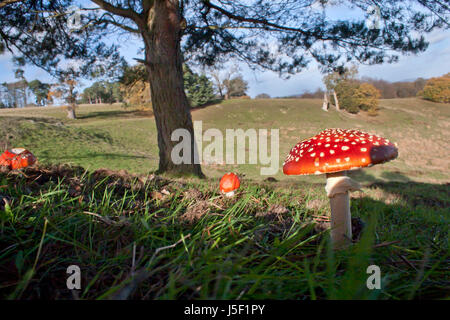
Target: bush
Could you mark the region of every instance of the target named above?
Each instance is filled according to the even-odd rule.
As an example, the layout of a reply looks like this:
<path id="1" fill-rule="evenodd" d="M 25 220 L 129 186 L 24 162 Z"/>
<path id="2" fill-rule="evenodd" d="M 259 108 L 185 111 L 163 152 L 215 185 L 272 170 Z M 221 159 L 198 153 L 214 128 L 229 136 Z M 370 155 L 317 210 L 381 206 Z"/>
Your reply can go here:
<path id="1" fill-rule="evenodd" d="M 450 103 L 450 73 L 438 78 L 432 78 L 428 80 L 423 90 L 419 93 L 424 99 L 429 100 L 435 102 L 446 103 Z"/>
<path id="2" fill-rule="evenodd" d="M 270 95 L 265 93 L 261 93 L 261 94 L 256 95 L 255 99 L 270 99 L 271 97 Z"/>
<path id="3" fill-rule="evenodd" d="M 357 113 L 361 110 L 368 111 L 371 115 L 375 115 L 378 108 L 379 100 L 381 95 L 380 91 L 370 84 L 366 83 L 359 83 L 355 81 L 342 81 L 337 85 L 335 89 L 338 97 L 340 106 L 348 112 L 353 113 Z"/>
<path id="4" fill-rule="evenodd" d="M 358 83 L 354 81 L 345 80 L 338 83 L 335 88 L 340 107 L 348 112 L 353 113 L 358 113 L 360 109 L 357 100 L 354 98 L 358 87 Z M 332 103 L 335 104 L 333 97 L 332 99 Z"/>
<path id="5" fill-rule="evenodd" d="M 361 110 L 374 112 L 378 109 L 379 101 L 381 95 L 380 91 L 370 84 L 366 83 L 362 83 L 355 91 L 355 95 L 356 103 Z"/>

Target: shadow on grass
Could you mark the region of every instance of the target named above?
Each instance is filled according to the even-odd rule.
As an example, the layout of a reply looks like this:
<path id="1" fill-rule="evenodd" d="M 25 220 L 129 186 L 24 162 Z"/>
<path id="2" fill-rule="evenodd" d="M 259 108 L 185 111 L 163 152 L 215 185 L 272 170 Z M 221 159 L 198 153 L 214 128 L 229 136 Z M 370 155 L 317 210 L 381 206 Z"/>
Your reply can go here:
<path id="1" fill-rule="evenodd" d="M 105 111 L 100 111 L 90 112 L 86 114 L 79 114 L 77 115 L 77 119 L 83 120 L 84 119 L 90 119 L 94 118 L 103 119 L 120 118 L 127 117 L 151 117 L 153 116 L 153 112 L 149 110 L 150 111 L 140 110 L 109 110 Z"/>
<path id="2" fill-rule="evenodd" d="M 406 182 L 391 181 L 393 182 L 375 182 L 369 185 L 370 189 L 379 188 L 385 191 L 400 196 L 409 205 L 413 207 L 419 206 L 431 208 L 439 208 L 446 209 L 450 208 L 450 183 L 442 184 L 433 184 L 409 181 L 405 183 Z"/>
<path id="3" fill-rule="evenodd" d="M 87 159 L 94 158 L 108 158 L 108 160 L 121 159 L 152 159 L 155 157 L 149 156 L 140 155 L 132 154 L 126 154 L 106 153 L 88 153 L 84 155 L 72 156 L 70 156 L 70 159 L 77 160 Z M 48 157 L 54 160 L 66 160 L 69 158 L 67 157 L 61 156 L 63 157 Z"/>
<path id="4" fill-rule="evenodd" d="M 409 194 L 404 191 L 406 184 L 399 182 L 388 182 L 377 186 L 401 196 L 400 201 L 375 200 L 368 196 L 352 199 L 352 214 L 361 217 L 363 221 L 370 223 L 370 218 L 376 217 L 375 237 L 379 239 L 372 244 L 388 243 L 387 247 L 374 250 L 370 259 L 365 261 L 361 266 L 363 270 L 374 261 L 384 272 L 385 281 L 382 285 L 386 291 L 392 293 L 400 299 L 441 299 L 447 297 L 448 285 L 447 266 L 449 262 L 448 255 L 448 227 L 449 221 L 442 203 L 429 199 L 423 202 L 416 202 L 414 198 L 426 189 L 428 193 L 436 189 L 440 192 L 445 191 L 445 185 L 421 184 L 415 184 L 411 187 L 413 191 Z M 361 298 L 350 295 L 338 298 Z M 350 273 L 356 272 L 350 268 L 346 271 Z M 398 288 L 403 288 L 403 292 L 399 293 Z M 376 298 L 369 295 L 363 298 Z M 363 276 L 358 280 L 364 280 Z M 357 260 L 362 259 L 356 256 Z M 357 288 L 350 293 L 355 292 Z"/>
<path id="5" fill-rule="evenodd" d="M 408 177 L 397 171 L 383 172 L 380 176 L 388 181 L 383 181 L 372 176 L 364 172 L 364 170 L 359 170 L 349 173 L 349 176 L 365 184 L 367 188 L 372 189 L 378 188 L 402 198 L 405 202 L 414 207 L 420 205 L 428 207 L 449 208 L 450 206 L 450 183 L 438 184 L 425 183 L 413 181 Z"/>
<path id="6" fill-rule="evenodd" d="M 40 123 L 62 126 L 64 125 L 62 121 L 59 119 L 54 118 L 50 117 L 34 117 L 26 116 L 6 115 L 2 115 L 2 118 L 7 119 L 9 123 L 13 123 L 15 121 L 19 122 Z"/>
<path id="7" fill-rule="evenodd" d="M 218 104 L 224 101 L 224 99 L 215 99 L 203 105 L 194 107 L 191 107 L 191 111 L 194 111 L 203 109 L 208 107 L 211 106 Z"/>

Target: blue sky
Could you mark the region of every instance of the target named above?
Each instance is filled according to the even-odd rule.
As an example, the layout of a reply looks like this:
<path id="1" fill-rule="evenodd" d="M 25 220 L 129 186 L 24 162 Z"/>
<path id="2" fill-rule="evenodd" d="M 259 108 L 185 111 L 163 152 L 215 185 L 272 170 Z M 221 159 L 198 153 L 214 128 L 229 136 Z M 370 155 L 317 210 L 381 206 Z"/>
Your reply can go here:
<path id="1" fill-rule="evenodd" d="M 420 77 L 427 78 L 439 76 L 450 72 L 450 31 L 437 30 L 425 36 L 430 43 L 429 48 L 424 52 L 417 55 L 400 56 L 399 62 L 394 64 L 386 64 L 370 66 L 363 65 L 359 66 L 359 76 L 368 76 L 389 81 L 411 80 Z M 323 86 L 322 81 L 323 76 L 319 71 L 316 64 L 312 63 L 309 67 L 299 74 L 292 76 L 286 80 L 279 77 L 277 73 L 254 71 L 250 70 L 246 65 L 240 63 L 241 72 L 249 84 L 248 94 L 253 97 L 260 93 L 267 93 L 274 97 L 298 94 L 307 91 L 312 91 Z M 123 35 L 115 39 L 111 36 L 111 41 L 121 44 L 120 52 L 132 65 L 136 62 L 132 59 L 139 56 L 140 41 Z M 11 53 L 0 55 L 0 82 L 14 81 L 14 66 L 11 61 Z M 48 82 L 54 81 L 44 70 L 28 65 L 25 69 L 25 76 L 27 80 L 37 79 Z M 361 14 L 338 8 L 334 8 L 330 13 L 331 17 L 338 16 L 342 19 L 344 14 L 356 20 Z M 91 81 L 86 80 L 81 83 L 83 87 L 90 85 Z"/>

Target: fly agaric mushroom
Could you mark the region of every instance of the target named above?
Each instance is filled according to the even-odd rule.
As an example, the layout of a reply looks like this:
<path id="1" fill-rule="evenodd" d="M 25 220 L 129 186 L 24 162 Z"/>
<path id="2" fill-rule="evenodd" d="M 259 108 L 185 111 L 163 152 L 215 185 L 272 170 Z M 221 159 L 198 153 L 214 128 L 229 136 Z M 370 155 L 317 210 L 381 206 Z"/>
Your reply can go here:
<path id="1" fill-rule="evenodd" d="M 23 148 L 13 148 L 15 149 L 6 150 L 0 157 L 0 166 L 6 166 L 10 169 L 18 169 L 26 167 L 33 165 L 36 161 L 35 156 L 29 151 Z"/>
<path id="2" fill-rule="evenodd" d="M 240 186 L 240 180 L 238 176 L 236 174 L 232 173 L 227 173 L 221 178 L 220 183 L 220 191 L 226 195 L 227 197 L 231 197 L 234 196 L 234 191 L 238 189 Z"/>
<path id="3" fill-rule="evenodd" d="M 353 170 L 389 161 L 396 158 L 398 154 L 397 147 L 388 140 L 378 136 L 357 130 L 337 129 L 333 128 L 324 130 L 315 136 L 300 142 L 292 148 L 283 165 L 283 173 L 289 175 L 326 174 L 327 180 L 325 189 L 330 200 L 331 214 L 331 238 L 335 247 L 340 247 L 352 242 L 352 236 L 351 217 L 349 199 L 349 191 L 355 191 L 361 189 L 360 184 L 345 175 L 347 170 Z"/>

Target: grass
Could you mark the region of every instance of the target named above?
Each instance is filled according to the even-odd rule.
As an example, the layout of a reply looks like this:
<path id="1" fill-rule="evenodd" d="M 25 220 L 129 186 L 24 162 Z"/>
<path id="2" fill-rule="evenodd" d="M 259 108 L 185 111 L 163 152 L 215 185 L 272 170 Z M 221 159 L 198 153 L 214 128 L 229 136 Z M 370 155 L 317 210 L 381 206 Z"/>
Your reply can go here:
<path id="1" fill-rule="evenodd" d="M 355 230 L 360 239 L 348 250 L 334 251 L 329 247 L 327 217 L 330 211 L 322 177 L 284 177 L 278 173 L 275 182 L 264 181 L 256 166 L 203 166 L 208 178 L 204 180 L 161 177 L 151 174 L 157 160 L 153 120 L 138 110 L 123 110 L 119 106 L 79 107 L 80 120 L 66 121 L 64 111 L 55 108 L 12 111 L 0 111 L 2 135 L 11 134 L 10 143 L 27 147 L 38 155 L 40 167 L 0 173 L 0 297 L 12 299 L 104 299 L 113 298 L 148 299 L 448 299 L 449 275 L 448 235 L 449 217 L 448 162 L 445 153 L 448 148 L 448 106 L 412 99 L 383 101 L 379 117 L 345 117 L 333 111 L 326 113 L 320 111 L 320 102 L 313 100 L 294 100 L 230 101 L 193 112 L 193 120 L 203 120 L 203 128 L 280 128 L 280 153 L 287 153 L 293 144 L 325 127 L 360 127 L 382 134 L 399 144 L 400 156 L 396 161 L 351 174 L 364 185 L 363 191 L 352 194 L 351 208 L 353 216 L 366 224 L 362 233 Z M 217 177 L 228 169 L 247 174 L 235 198 L 225 198 L 218 193 Z M 66 289 L 67 267 L 73 264 L 81 268 L 82 288 L 78 292 Z M 372 264 L 380 266 L 382 279 L 381 290 L 368 290 L 366 268 Z M 135 174 L 97 169 L 105 167 L 112 169 L 126 169 Z M 70 161 L 74 165 L 53 165 Z"/>
<path id="2" fill-rule="evenodd" d="M 406 186 L 400 183 L 375 186 L 367 193 L 378 196 L 358 195 L 352 202 L 352 214 L 366 222 L 367 226 L 361 240 L 348 250 L 333 252 L 328 245 L 328 232 L 320 221 L 328 214 L 327 200 L 318 187 L 304 183 L 296 190 L 280 188 L 265 184 L 245 183 L 236 198 L 229 199 L 221 196 L 211 181 L 173 180 L 151 176 L 123 176 L 106 172 L 87 172 L 80 168 L 57 167 L 25 170 L 24 174 L 2 174 L 2 195 L 6 205 L 2 209 L 0 259 L 0 293 L 5 298 L 72 299 L 72 292 L 66 288 L 66 268 L 74 263 L 82 269 L 82 288 L 75 297 L 82 299 L 124 298 L 147 299 L 369 299 L 444 298 L 448 284 L 448 201 L 445 186 L 431 185 L 417 186 L 430 193 L 429 201 L 414 203 L 416 194 L 384 201 L 383 192 L 400 190 Z M 371 291 L 366 288 L 367 266 L 377 264 L 382 270 L 382 290 Z"/>

